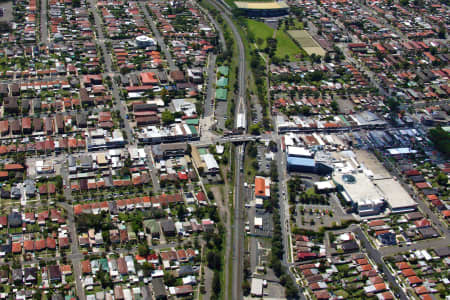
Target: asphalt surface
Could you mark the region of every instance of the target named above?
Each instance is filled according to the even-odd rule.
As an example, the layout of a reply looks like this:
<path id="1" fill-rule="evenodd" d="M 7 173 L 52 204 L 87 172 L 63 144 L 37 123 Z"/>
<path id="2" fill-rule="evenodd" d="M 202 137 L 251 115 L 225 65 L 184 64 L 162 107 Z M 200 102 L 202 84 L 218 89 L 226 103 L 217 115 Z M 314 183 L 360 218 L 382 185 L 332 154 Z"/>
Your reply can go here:
<path id="1" fill-rule="evenodd" d="M 220 26 L 217 22 L 212 16 L 209 12 L 208 10 L 199 5 L 200 10 L 207 16 L 210 21 L 214 26 L 219 35 L 219 39 L 221 46 L 220 50 L 225 51 L 227 50 L 227 46 L 225 41 L 223 32 Z"/>
<path id="2" fill-rule="evenodd" d="M 73 206 L 67 203 L 73 203 L 73 199 L 71 194 L 71 190 L 68 177 L 69 177 L 68 165 L 67 164 L 67 159 L 64 159 L 65 163 L 61 166 L 61 174 L 65 188 L 64 189 L 64 196 L 67 202 L 56 203 L 57 205 L 63 208 L 67 213 L 67 222 L 69 231 L 71 238 L 71 253 L 67 258 L 71 260 L 73 267 L 73 273 L 75 281 L 75 285 L 78 298 L 82 300 L 86 299 L 83 285 L 81 279 L 82 274 L 81 265 L 81 260 L 84 258 L 79 249 L 78 237 L 76 229 Z"/>
<path id="3" fill-rule="evenodd" d="M 282 263 L 286 268 L 288 274 L 295 283 L 296 279 L 290 268 L 290 264 L 293 260 L 291 256 L 290 245 L 290 240 L 291 234 L 289 220 L 289 205 L 287 197 L 286 174 L 286 168 L 284 164 L 284 159 L 281 144 L 281 139 L 277 137 L 276 139 L 277 145 L 278 150 L 276 154 L 276 159 L 278 174 L 280 195 L 279 196 L 279 209 L 283 244 L 284 248 L 284 253 Z M 299 287 L 299 292 L 298 297 L 302 300 L 306 300 L 301 287 Z"/>
<path id="4" fill-rule="evenodd" d="M 204 111 L 203 113 L 204 117 L 208 117 L 214 114 L 214 109 L 215 91 L 215 87 L 214 87 L 216 79 L 215 73 L 216 61 L 216 55 L 214 54 L 210 54 L 209 59 L 207 71 L 207 76 L 206 97 L 204 103 Z"/>
<path id="5" fill-rule="evenodd" d="M 171 54 L 160 33 L 156 25 L 147 8 L 143 3 L 139 2 L 139 5 L 144 13 L 145 17 L 146 18 L 159 45 L 165 56 L 171 70 L 176 70 L 178 69 L 175 64 L 172 58 Z"/>
<path id="6" fill-rule="evenodd" d="M 47 17 L 47 0 L 41 0 L 40 5 L 41 5 L 40 9 L 40 42 L 45 44 L 47 47 L 49 43 L 48 36 Z"/>
<path id="7" fill-rule="evenodd" d="M 76 286 L 77 296 L 81 299 L 85 299 L 85 295 L 83 285 L 81 281 L 82 270 L 81 269 L 81 261 L 83 257 L 79 250 L 78 241 L 77 237 L 78 237 L 75 226 L 75 222 L 74 218 L 73 207 L 65 203 L 58 204 L 67 211 L 68 215 L 68 222 L 67 222 L 71 237 L 72 237 L 71 246 L 71 255 L 68 256 L 69 259 L 71 259 L 73 267 Z"/>
<path id="8" fill-rule="evenodd" d="M 124 130 L 127 136 L 126 137 L 130 144 L 134 144 L 135 143 L 133 135 L 133 131 L 127 119 L 127 110 L 126 106 L 122 103 L 120 95 L 120 90 L 117 84 L 114 79 L 115 76 L 121 74 L 113 71 L 113 65 L 111 55 L 106 47 L 105 43 L 105 39 L 103 31 L 102 20 L 99 15 L 96 6 L 96 0 L 89 0 L 90 8 L 91 12 L 93 13 L 96 30 L 97 38 L 96 40 L 102 51 L 106 70 L 107 74 L 111 77 L 112 83 L 112 94 L 114 101 L 115 106 L 119 111 L 121 117 L 124 122 Z"/>
<path id="9" fill-rule="evenodd" d="M 145 147 L 145 151 L 146 153 L 148 158 L 148 162 L 149 168 L 151 172 L 150 173 L 152 181 L 153 186 L 152 186 L 154 194 L 159 194 L 160 190 L 160 185 L 157 172 L 158 173 L 157 169 L 153 160 L 153 157 L 151 153 L 151 147 L 147 146 Z"/>

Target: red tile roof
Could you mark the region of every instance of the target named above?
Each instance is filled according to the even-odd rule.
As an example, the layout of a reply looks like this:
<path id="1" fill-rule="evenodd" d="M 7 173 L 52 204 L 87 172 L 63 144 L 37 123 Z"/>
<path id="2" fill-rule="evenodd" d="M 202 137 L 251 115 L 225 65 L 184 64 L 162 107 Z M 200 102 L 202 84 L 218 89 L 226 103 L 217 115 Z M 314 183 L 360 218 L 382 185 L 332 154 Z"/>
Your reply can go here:
<path id="1" fill-rule="evenodd" d="M 23 243 L 24 246 L 24 250 L 27 251 L 34 251 L 34 241 L 30 240 L 25 240 Z"/>
<path id="2" fill-rule="evenodd" d="M 418 284 L 423 282 L 424 281 L 417 276 L 410 276 L 412 277 L 408 277 L 407 279 L 411 285 L 413 285 Z"/>
<path id="3" fill-rule="evenodd" d="M 67 237 L 63 237 L 58 239 L 58 243 L 60 248 L 65 248 L 69 246 L 69 239 Z"/>
<path id="4" fill-rule="evenodd" d="M 15 253 L 21 253 L 22 251 L 22 247 L 21 243 L 15 242 L 13 242 L 12 245 L 12 252 Z"/>
<path id="5" fill-rule="evenodd" d="M 402 275 L 406 277 L 415 276 L 416 276 L 416 274 L 413 269 L 407 268 L 409 269 L 403 269 L 402 271 Z"/>
<path id="6" fill-rule="evenodd" d="M 418 220 L 414 222 L 415 226 L 418 228 L 428 227 L 431 226 L 431 222 L 429 220 L 425 219 L 420 219 L 422 220 Z"/>
<path id="7" fill-rule="evenodd" d="M 44 250 L 46 247 L 46 243 L 44 239 L 40 239 L 42 240 L 37 240 L 35 243 L 35 250 L 40 251 Z"/>
<path id="8" fill-rule="evenodd" d="M 415 292 L 419 295 L 426 294 L 430 291 L 426 288 L 428 287 L 426 287 L 422 285 L 423 286 L 419 286 L 415 288 Z"/>
<path id="9" fill-rule="evenodd" d="M 426 189 L 431 187 L 429 183 L 425 182 L 420 182 L 415 184 L 417 188 L 422 189 Z"/>
<path id="10" fill-rule="evenodd" d="M 369 227 L 373 227 L 380 226 L 386 225 L 385 224 L 384 220 L 372 220 L 374 221 L 370 221 L 368 224 Z"/>
<path id="11" fill-rule="evenodd" d="M 84 274 L 90 274 L 92 272 L 91 268 L 91 264 L 89 260 L 85 260 L 81 262 L 82 272 Z"/>
<path id="12" fill-rule="evenodd" d="M 46 245 L 48 249 L 56 249 L 56 240 L 50 237 L 47 237 L 46 241 Z"/>
<path id="13" fill-rule="evenodd" d="M 396 263 L 397 268 L 401 270 L 406 269 L 411 269 L 411 265 L 410 267 L 409 263 L 405 262 L 400 262 Z"/>
<path id="14" fill-rule="evenodd" d="M 22 170 L 25 168 L 20 164 L 5 164 L 4 166 L 4 170 L 11 170 L 13 171 Z"/>

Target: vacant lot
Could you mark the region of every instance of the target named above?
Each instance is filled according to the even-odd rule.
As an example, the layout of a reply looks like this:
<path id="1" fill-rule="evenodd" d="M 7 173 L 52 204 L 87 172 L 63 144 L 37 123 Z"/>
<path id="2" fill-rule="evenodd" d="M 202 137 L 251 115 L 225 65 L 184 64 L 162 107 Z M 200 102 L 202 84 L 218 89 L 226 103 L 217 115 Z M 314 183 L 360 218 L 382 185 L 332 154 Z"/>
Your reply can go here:
<path id="1" fill-rule="evenodd" d="M 311 36 L 306 30 L 291 30 L 287 32 L 306 52 L 309 55 L 313 54 L 323 56 L 325 55 L 325 51 Z"/>

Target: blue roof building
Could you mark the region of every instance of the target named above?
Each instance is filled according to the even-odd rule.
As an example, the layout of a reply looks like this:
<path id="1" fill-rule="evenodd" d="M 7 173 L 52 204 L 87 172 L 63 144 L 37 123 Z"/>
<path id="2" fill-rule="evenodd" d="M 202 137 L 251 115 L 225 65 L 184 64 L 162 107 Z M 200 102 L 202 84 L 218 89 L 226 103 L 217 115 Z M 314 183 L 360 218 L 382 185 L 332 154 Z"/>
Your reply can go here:
<path id="1" fill-rule="evenodd" d="M 316 164 L 315 160 L 311 158 L 299 157 L 288 156 L 287 159 L 287 167 L 288 171 L 297 172 L 304 172 L 315 173 L 316 171 Z"/>

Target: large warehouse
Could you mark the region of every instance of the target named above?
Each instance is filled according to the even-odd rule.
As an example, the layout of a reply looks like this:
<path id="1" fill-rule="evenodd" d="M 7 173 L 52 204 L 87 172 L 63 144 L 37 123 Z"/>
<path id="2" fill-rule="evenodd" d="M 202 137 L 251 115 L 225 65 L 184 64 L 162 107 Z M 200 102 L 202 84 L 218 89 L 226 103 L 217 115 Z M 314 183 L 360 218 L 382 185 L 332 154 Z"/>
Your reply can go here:
<path id="1" fill-rule="evenodd" d="M 248 16 L 253 17 L 275 17 L 287 15 L 289 12 L 289 7 L 286 3 L 282 1 L 270 2 L 242 2 L 234 2 L 237 8 L 242 11 Z"/>
<path id="2" fill-rule="evenodd" d="M 287 164 L 287 168 L 288 172 L 311 173 L 323 175 L 329 175 L 334 170 L 330 166 L 322 162 L 317 161 L 313 158 L 302 157 L 290 156 L 288 154 L 286 160 Z"/>
<path id="3" fill-rule="evenodd" d="M 359 161 L 357 155 L 348 150 L 344 155 L 335 154 L 340 158 L 334 165 L 333 180 L 340 188 L 341 194 L 347 202 L 351 203 L 357 207 L 357 211 L 360 216 L 365 216 L 376 215 L 382 213 L 384 208 L 388 208 L 391 213 L 398 213 L 416 210 L 417 204 L 399 183 L 387 174 L 380 174 L 379 172 L 387 172 L 381 164 L 374 160 L 370 169 L 365 165 Z"/>
<path id="4" fill-rule="evenodd" d="M 315 159 L 315 153 L 303 147 L 292 146 L 288 146 L 286 153 L 287 170 L 290 172 L 313 173 L 324 175 L 331 174 L 332 168 L 326 163 L 320 160 Z"/>
<path id="5" fill-rule="evenodd" d="M 375 186 L 367 175 L 362 172 L 339 169 L 343 171 L 333 173 L 333 180 L 342 188 L 341 193 L 347 202 L 357 205 L 357 210 L 359 215 L 362 216 L 376 215 L 380 213 L 385 205 L 385 200 L 380 190 Z"/>

